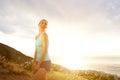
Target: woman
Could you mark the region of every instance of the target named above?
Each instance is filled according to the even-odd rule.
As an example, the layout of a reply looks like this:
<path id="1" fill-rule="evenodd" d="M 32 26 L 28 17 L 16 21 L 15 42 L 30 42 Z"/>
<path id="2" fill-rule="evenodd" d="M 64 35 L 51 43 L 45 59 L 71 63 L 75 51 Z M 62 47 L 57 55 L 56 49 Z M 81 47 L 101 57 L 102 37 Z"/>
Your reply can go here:
<path id="1" fill-rule="evenodd" d="M 35 39 L 36 41 L 35 45 L 36 45 L 35 53 L 34 54 L 33 65 L 34 69 L 33 67 L 34 76 L 33 74 L 33 80 L 46 80 L 46 75 L 48 71 L 49 73 L 50 69 L 51 63 L 48 53 L 48 36 L 46 32 L 45 31 L 46 27 L 47 29 L 47 24 L 48 24 L 47 20 L 43 19 L 39 22 L 38 26 L 39 30 L 39 32 Z"/>

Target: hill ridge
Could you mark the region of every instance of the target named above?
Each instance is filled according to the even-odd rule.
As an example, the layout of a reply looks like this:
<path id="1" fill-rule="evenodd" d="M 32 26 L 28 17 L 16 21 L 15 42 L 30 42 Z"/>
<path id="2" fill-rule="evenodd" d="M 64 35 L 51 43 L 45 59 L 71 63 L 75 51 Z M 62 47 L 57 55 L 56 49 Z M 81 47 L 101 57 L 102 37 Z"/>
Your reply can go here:
<path id="1" fill-rule="evenodd" d="M 12 61 L 18 63 L 23 63 L 23 62 L 32 60 L 32 58 L 28 56 L 27 56 L 21 52 L 5 44 L 1 43 L 0 44 L 0 56 L 5 56 L 6 59 L 10 61 Z"/>

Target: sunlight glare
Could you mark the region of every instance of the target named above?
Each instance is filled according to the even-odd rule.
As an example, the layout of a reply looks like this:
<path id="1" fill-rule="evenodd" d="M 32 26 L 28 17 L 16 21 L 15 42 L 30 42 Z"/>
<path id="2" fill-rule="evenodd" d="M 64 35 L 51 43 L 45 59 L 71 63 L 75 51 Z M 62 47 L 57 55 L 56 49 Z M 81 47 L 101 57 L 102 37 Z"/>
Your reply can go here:
<path id="1" fill-rule="evenodd" d="M 73 55 L 69 55 L 68 57 L 63 59 L 63 66 L 65 67 L 73 70 L 84 69 L 84 64 L 83 66 L 84 62 L 80 57 Z"/>

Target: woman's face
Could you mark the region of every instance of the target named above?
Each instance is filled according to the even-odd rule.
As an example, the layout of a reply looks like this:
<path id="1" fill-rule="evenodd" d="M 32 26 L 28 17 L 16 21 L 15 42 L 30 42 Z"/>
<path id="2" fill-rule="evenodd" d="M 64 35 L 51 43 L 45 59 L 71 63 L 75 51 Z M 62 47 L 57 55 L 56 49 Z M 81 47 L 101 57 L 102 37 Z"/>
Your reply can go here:
<path id="1" fill-rule="evenodd" d="M 39 26 L 40 27 L 44 29 L 47 28 L 47 23 L 48 25 L 47 21 L 42 21 Z"/>

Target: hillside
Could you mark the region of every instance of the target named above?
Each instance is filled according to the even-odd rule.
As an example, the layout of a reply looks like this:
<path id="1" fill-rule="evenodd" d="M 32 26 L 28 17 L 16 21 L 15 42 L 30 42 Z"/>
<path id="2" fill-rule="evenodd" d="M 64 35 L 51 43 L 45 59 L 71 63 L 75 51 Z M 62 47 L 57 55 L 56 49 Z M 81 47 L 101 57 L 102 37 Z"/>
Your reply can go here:
<path id="1" fill-rule="evenodd" d="M 31 79 L 29 75 L 28 76 L 28 72 L 24 69 L 28 67 L 25 66 L 25 63 L 30 61 L 33 59 L 30 57 L 25 55 L 19 51 L 18 51 L 15 49 L 4 44 L 0 43 L 0 80 L 17 80 L 15 79 L 20 80 L 30 80 Z M 21 67 L 24 66 L 23 68 Z"/>
<path id="2" fill-rule="evenodd" d="M 25 55 L 19 51 L 18 51 L 15 49 L 4 44 L 0 43 L 0 56 L 4 56 L 8 61 L 12 61 L 20 64 L 24 62 L 32 60 L 32 58 L 28 56 Z"/>
<path id="3" fill-rule="evenodd" d="M 31 78 L 32 74 L 31 69 L 32 58 L 28 56 L 25 55 L 19 51 L 4 44 L 0 43 L 0 80 L 31 80 Z M 116 77 L 113 75 L 109 75 L 103 72 L 102 73 L 100 72 L 88 70 L 84 71 L 86 70 L 76 70 L 78 71 L 70 70 L 68 69 L 56 64 L 52 64 L 51 70 L 48 74 L 47 77 L 48 75 L 48 80 L 120 80 L 116 75 Z"/>

